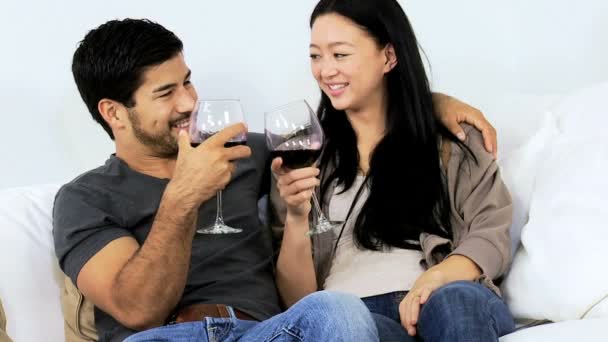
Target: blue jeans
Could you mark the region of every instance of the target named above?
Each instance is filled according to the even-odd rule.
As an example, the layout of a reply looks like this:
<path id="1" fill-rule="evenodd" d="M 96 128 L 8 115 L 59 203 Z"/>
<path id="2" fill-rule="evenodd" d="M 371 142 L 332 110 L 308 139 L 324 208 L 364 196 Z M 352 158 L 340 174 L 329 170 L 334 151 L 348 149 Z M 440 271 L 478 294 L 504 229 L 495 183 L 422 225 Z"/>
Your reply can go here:
<path id="1" fill-rule="evenodd" d="M 351 295 L 325 291 L 309 294 L 286 311 L 262 322 L 240 320 L 235 318 L 206 318 L 200 321 L 171 325 L 148 330 L 138 333 L 127 338 L 124 342 L 155 341 L 195 342 L 212 342 L 251 341 L 260 342 L 271 341 L 275 342 L 290 341 L 378 341 L 378 331 L 374 320 L 368 310 L 359 298 Z"/>
<path id="2" fill-rule="evenodd" d="M 382 315 L 397 323 L 399 327 L 392 327 L 390 332 L 382 332 L 378 325 L 381 341 L 418 341 L 422 340 L 426 342 L 439 341 L 460 342 L 458 341 L 478 342 L 498 341 L 499 337 L 512 332 L 515 328 L 514 319 L 503 300 L 486 287 L 478 283 L 463 281 L 451 283 L 440 288 L 433 293 L 426 304 L 422 306 L 417 326 L 417 334 L 415 338 L 398 336 L 406 330 L 400 325 L 399 304 L 408 292 L 396 292 L 362 299 L 370 311 L 375 315 Z"/>

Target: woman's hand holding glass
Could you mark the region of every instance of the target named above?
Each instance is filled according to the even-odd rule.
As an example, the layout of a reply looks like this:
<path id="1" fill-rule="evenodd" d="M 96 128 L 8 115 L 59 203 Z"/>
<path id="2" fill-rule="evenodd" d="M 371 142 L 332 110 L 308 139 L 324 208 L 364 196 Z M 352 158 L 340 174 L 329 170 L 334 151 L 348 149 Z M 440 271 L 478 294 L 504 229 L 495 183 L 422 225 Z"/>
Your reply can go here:
<path id="1" fill-rule="evenodd" d="M 277 186 L 280 196 L 287 203 L 288 216 L 296 218 L 307 218 L 312 208 L 311 202 L 315 187 L 319 185 L 320 182 L 318 178 L 319 173 L 319 169 L 315 167 L 308 167 L 290 170 L 286 169 L 282 167 L 283 162 L 280 157 L 272 160 L 271 168 L 277 177 Z"/>
<path id="2" fill-rule="evenodd" d="M 265 114 L 265 132 L 267 144 L 273 158 L 273 170 L 276 174 L 281 176 L 282 199 L 288 200 L 288 214 L 300 214 L 311 211 L 310 205 L 302 202 L 306 200 L 312 200 L 317 212 L 317 218 L 316 222 L 307 233 L 308 235 L 319 234 L 333 229 L 337 226 L 329 221 L 324 215 L 314 192 L 314 187 L 320 183 L 315 177 L 319 175 L 318 169 L 311 167 L 320 156 L 324 141 L 324 134 L 317 116 L 304 99 L 280 107 Z"/>

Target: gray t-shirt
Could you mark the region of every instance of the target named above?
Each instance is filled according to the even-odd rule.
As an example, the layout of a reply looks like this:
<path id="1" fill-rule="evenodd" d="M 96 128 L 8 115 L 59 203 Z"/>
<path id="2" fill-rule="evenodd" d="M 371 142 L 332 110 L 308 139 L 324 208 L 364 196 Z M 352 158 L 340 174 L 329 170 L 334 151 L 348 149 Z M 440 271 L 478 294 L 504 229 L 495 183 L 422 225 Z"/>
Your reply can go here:
<path id="1" fill-rule="evenodd" d="M 237 167 L 230 183 L 223 192 L 223 213 L 226 224 L 243 229 L 242 233 L 213 235 L 207 234 L 196 234 L 193 241 L 191 262 L 185 289 L 177 308 L 197 303 L 209 303 L 230 305 L 262 321 L 281 312 L 273 272 L 273 250 L 270 231 L 259 221 L 257 201 L 269 191 L 269 157 L 263 134 L 248 134 L 248 144 L 252 150 L 252 157 L 237 161 Z M 149 232 L 165 188 L 169 180 L 156 178 L 139 173 L 131 169 L 119 158 L 111 156 L 104 165 L 80 176 L 60 189 L 56 197 L 53 213 L 53 229 L 55 249 L 61 268 L 75 283 L 81 269 L 86 262 L 111 241 L 128 235 L 143 244 Z M 120 324 L 109 315 L 95 308 L 95 321 L 101 341 L 121 341 L 134 332 Z M 216 198 L 211 198 L 200 207 L 198 225 L 202 227 L 214 222 L 216 210 Z"/>

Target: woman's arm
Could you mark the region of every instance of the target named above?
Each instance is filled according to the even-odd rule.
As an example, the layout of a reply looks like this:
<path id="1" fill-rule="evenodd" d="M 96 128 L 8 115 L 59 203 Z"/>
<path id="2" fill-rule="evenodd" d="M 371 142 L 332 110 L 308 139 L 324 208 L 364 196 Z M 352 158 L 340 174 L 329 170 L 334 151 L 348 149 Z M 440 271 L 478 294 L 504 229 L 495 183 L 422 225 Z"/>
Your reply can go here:
<path id="1" fill-rule="evenodd" d="M 281 169 L 281 160 L 277 157 L 272 163 L 271 168 L 277 178 L 271 190 L 271 201 L 276 209 L 282 206 L 285 214 L 281 246 L 277 262 L 276 279 L 278 290 L 285 305 L 289 307 L 305 296 L 318 289 L 312 255 L 311 240 L 306 234 L 309 229 L 309 221 L 308 216 L 311 209 L 311 197 L 315 187 L 320 183 L 317 177 L 319 173 L 318 168 L 305 168 L 288 171 Z"/>
<path id="2" fill-rule="evenodd" d="M 448 169 L 448 180 L 449 192 L 454 194 L 454 207 L 461 222 L 456 223 L 462 230 L 454 250 L 447 258 L 430 268 L 420 276 L 400 305 L 400 314 L 403 325 L 411 335 L 415 335 L 420 306 L 424 304 L 435 290 L 451 282 L 462 280 L 474 280 L 483 274 L 490 279 L 496 279 L 506 272 L 510 264 L 511 258 L 509 229 L 512 219 L 512 201 L 508 191 L 502 180 L 495 160 L 484 151 L 482 134 L 468 126 L 466 143 L 477 160 L 464 160 L 464 153 L 459 148 L 457 154 L 452 154 Z"/>

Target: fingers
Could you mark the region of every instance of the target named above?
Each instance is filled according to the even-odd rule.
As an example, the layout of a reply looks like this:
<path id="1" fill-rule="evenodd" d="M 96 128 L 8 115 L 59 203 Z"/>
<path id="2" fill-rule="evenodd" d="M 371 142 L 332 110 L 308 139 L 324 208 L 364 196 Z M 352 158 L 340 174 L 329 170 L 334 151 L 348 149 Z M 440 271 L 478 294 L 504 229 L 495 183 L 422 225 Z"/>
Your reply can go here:
<path id="1" fill-rule="evenodd" d="M 420 304 L 421 296 L 419 295 L 414 295 L 413 299 L 412 299 L 410 307 L 411 311 L 410 316 L 410 322 L 409 322 L 412 327 L 414 333 L 415 335 L 415 327 L 418 321 L 418 319 L 420 308 Z"/>
<path id="2" fill-rule="evenodd" d="M 481 132 L 484 140 L 484 146 L 486 150 L 490 153 L 492 153 L 495 159 L 497 158 L 497 134 L 495 128 L 488 122 L 484 116 L 480 111 L 476 110 L 476 112 L 471 114 L 465 115 L 464 120 L 473 126 Z"/>
<path id="3" fill-rule="evenodd" d="M 283 173 L 281 169 L 282 163 L 282 158 L 278 157 L 272 160 L 271 166 L 271 170 L 278 175 L 282 175 Z"/>
<path id="4" fill-rule="evenodd" d="M 279 179 L 278 182 L 279 185 L 284 186 L 288 185 L 296 181 L 307 178 L 313 178 L 318 176 L 320 172 L 319 168 L 313 167 L 308 167 L 306 168 L 295 169 L 284 173 Z"/>
<path id="5" fill-rule="evenodd" d="M 321 183 L 317 177 L 319 174 L 319 169 L 312 167 L 298 169 L 287 171 L 280 168 L 281 159 L 276 157 L 272 164 L 273 170 L 279 170 L 277 185 L 281 197 L 286 198 L 307 191 L 312 190 Z"/>
<path id="6" fill-rule="evenodd" d="M 421 293 L 420 298 L 420 303 L 421 305 L 426 304 L 432 292 L 429 288 L 424 288 Z"/>
<path id="7" fill-rule="evenodd" d="M 488 152 L 493 154 L 494 159 L 497 159 L 498 152 L 497 143 L 497 134 L 495 129 L 491 126 L 490 126 L 486 129 L 482 130 L 482 135 L 484 140 L 484 144 L 486 149 Z"/>
<path id="8" fill-rule="evenodd" d="M 410 291 L 406 296 L 400 304 L 399 308 L 401 324 L 408 333 L 408 335 L 413 336 L 415 335 L 415 329 L 411 322 L 411 303 L 413 295 Z"/>
<path id="9" fill-rule="evenodd" d="M 182 150 L 187 148 L 190 147 L 190 138 L 189 133 L 185 130 L 183 129 L 179 131 L 178 136 L 178 150 Z"/>
<path id="10" fill-rule="evenodd" d="M 227 127 L 223 129 L 207 139 L 205 142 L 208 144 L 220 145 L 222 146 L 236 136 L 247 132 L 247 128 L 245 124 L 241 122 L 242 123 L 237 123 Z"/>
<path id="11" fill-rule="evenodd" d="M 250 147 L 242 145 L 238 145 L 228 148 L 226 148 L 224 152 L 227 159 L 232 161 L 238 159 L 250 157 L 252 152 Z"/>
<path id="12" fill-rule="evenodd" d="M 315 187 L 319 185 L 319 180 L 316 178 L 306 178 L 293 182 L 288 185 L 279 186 L 279 192 L 282 197 L 286 197 L 299 194 L 300 193 L 314 190 Z M 309 196 L 304 196 L 307 198 Z"/>
<path id="13" fill-rule="evenodd" d="M 227 166 L 224 179 L 223 180 L 222 178 L 220 190 L 221 188 L 223 190 L 225 187 L 230 181 L 232 177 L 232 175 L 235 171 L 236 169 L 236 165 L 233 163 L 228 163 Z"/>
<path id="14" fill-rule="evenodd" d="M 416 329 L 422 307 L 428 300 L 432 292 L 431 288 L 425 287 L 421 289 L 411 290 L 402 301 L 399 306 L 399 310 L 401 323 L 411 337 L 417 335 L 417 329 Z"/>
<path id="15" fill-rule="evenodd" d="M 455 119 L 454 121 L 450 121 L 446 123 L 446 128 L 459 139 L 459 140 L 464 141 L 466 137 L 466 135 L 463 129 L 460 125 Z"/>
<path id="16" fill-rule="evenodd" d="M 297 207 L 304 203 L 310 203 L 312 197 L 313 191 L 314 190 L 305 190 L 289 196 L 283 197 L 285 198 L 285 202 L 290 206 Z"/>

